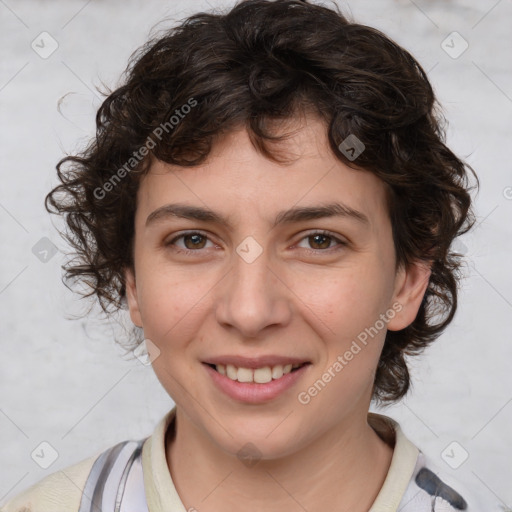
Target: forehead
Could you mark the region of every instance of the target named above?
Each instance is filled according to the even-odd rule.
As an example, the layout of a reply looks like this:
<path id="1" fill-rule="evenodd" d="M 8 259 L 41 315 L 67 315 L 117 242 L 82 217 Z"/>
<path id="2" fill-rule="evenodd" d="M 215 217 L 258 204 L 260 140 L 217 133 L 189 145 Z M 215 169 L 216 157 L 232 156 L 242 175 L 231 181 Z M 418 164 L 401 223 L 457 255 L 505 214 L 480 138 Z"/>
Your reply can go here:
<path id="1" fill-rule="evenodd" d="M 176 204 L 200 208 L 209 221 L 223 223 L 231 227 L 243 219 L 264 218 L 271 228 L 289 210 L 324 205 L 346 210 L 354 219 L 358 216 L 372 228 L 388 218 L 387 207 L 386 185 L 371 172 L 348 167 L 333 154 L 328 143 L 325 124 L 318 119 L 309 118 L 306 122 L 290 124 L 286 127 L 287 139 L 270 147 L 271 152 L 275 148 L 279 156 L 286 159 L 285 163 L 271 161 L 254 147 L 247 131 L 242 128 L 230 132 L 217 140 L 204 163 L 193 167 L 181 167 L 155 160 L 139 185 L 137 215 L 144 218 L 144 222 L 155 219 L 155 211 L 169 205 Z"/>

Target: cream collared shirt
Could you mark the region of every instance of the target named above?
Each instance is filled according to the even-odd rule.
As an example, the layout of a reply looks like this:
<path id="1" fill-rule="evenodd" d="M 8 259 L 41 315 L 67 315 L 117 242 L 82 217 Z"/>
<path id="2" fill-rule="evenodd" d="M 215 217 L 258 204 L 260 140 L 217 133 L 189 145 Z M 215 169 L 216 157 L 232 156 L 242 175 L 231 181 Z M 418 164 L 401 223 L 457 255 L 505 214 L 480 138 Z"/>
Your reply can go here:
<path id="1" fill-rule="evenodd" d="M 430 465 L 425 457 L 412 442 L 407 439 L 397 422 L 386 416 L 368 413 L 368 422 L 381 438 L 394 447 L 391 464 L 385 481 L 369 512 L 455 512 L 461 510 L 469 512 L 484 512 L 474 501 L 467 502 L 459 493 L 460 485 L 456 490 L 440 479 L 438 470 Z M 11 499 L 1 507 L 0 512 L 78 512 L 85 483 L 93 464 L 100 454 L 98 453 L 91 457 L 48 476 Z M 165 434 L 169 428 L 174 428 L 176 406 L 158 422 L 152 435 L 145 440 L 142 451 L 142 461 L 143 487 L 149 512 L 187 512 L 177 492 L 167 465 L 165 445 Z M 144 495 L 137 498 L 144 499 Z"/>

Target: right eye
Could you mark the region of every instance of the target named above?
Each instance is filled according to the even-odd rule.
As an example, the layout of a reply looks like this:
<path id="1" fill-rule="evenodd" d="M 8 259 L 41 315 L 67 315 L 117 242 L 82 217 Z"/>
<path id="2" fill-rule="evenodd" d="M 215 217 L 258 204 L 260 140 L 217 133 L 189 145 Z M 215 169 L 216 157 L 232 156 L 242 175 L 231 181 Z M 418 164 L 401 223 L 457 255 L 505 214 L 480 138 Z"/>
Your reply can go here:
<path id="1" fill-rule="evenodd" d="M 181 253 L 189 254 L 194 252 L 198 252 L 204 248 L 204 243 L 208 240 L 208 236 L 206 234 L 196 231 L 192 231 L 181 234 L 165 244 L 167 246 L 173 246 L 177 247 L 176 252 Z M 184 247 L 176 244 L 178 240 L 183 240 Z"/>

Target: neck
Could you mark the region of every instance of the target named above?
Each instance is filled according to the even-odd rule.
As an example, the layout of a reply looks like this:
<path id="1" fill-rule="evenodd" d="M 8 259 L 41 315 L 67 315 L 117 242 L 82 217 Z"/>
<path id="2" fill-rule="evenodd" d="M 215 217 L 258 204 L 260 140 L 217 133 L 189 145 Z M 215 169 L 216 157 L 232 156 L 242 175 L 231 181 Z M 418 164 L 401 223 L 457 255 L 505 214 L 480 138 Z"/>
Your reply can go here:
<path id="1" fill-rule="evenodd" d="M 229 454 L 211 441 L 177 408 L 174 435 L 167 436 L 166 451 L 169 469 L 177 491 L 187 510 L 196 510 L 203 512 L 261 511 L 304 510 L 311 512 L 329 510 L 359 512 L 367 512 L 377 496 L 385 480 L 391 461 L 393 449 L 380 438 L 363 417 L 357 422 L 351 421 L 349 427 L 344 423 L 337 426 L 300 450 L 279 459 L 259 460 L 252 464 L 242 464 L 236 455 Z"/>

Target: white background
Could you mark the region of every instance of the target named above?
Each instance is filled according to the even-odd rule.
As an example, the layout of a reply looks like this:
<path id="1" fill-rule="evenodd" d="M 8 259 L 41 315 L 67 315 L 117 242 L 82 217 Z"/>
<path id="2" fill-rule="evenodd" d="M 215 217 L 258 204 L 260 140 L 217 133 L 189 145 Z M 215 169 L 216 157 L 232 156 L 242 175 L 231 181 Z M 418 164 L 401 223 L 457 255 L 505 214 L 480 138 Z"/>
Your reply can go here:
<path id="1" fill-rule="evenodd" d="M 85 308 L 61 282 L 61 266 L 67 248 L 55 229 L 62 226 L 43 209 L 44 196 L 56 182 L 54 165 L 65 153 L 79 150 L 94 130 L 94 116 L 101 99 L 97 86 L 115 87 L 131 53 L 145 41 L 155 25 L 165 17 L 169 18 L 160 29 L 194 12 L 211 8 L 204 1 L 54 1 L 0 0 L 0 94 L 1 118 L 0 184 L 0 319 L 1 341 L 0 376 L 0 503 L 49 474 L 82 460 L 122 440 L 146 437 L 173 404 L 149 367 L 123 357 L 120 349 L 112 340 L 113 330 L 96 318 L 73 320 L 68 318 Z M 380 29 L 411 52 L 428 72 L 449 122 L 448 144 L 474 167 L 483 183 L 476 201 L 478 227 L 461 240 L 469 262 L 456 318 L 443 336 L 420 358 L 412 363 L 413 389 L 404 402 L 381 411 L 397 419 L 410 439 L 446 471 L 504 506 L 512 507 L 511 377 L 512 277 L 510 270 L 512 245 L 512 174 L 509 154 L 512 134 L 511 1 L 356 0 L 337 3 L 346 15 Z M 44 440 L 58 452 L 57 460 L 45 471 L 32 460 L 31 453 Z M 451 58 L 440 45 L 453 30 L 461 34 L 470 46 L 459 58 Z M 30 47 L 44 30 L 58 42 L 58 49 L 45 60 Z M 44 264 L 31 250 L 45 236 L 59 248 L 59 252 Z M 466 449 L 470 457 L 457 469 L 450 469 L 440 454 L 455 440 L 455 451 L 447 450 L 453 462 L 462 458 Z M 210 0 L 210 4 L 220 8 L 223 3 Z"/>

